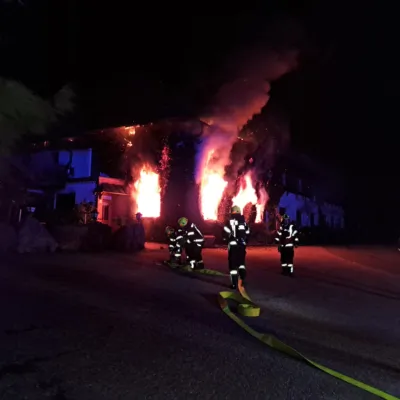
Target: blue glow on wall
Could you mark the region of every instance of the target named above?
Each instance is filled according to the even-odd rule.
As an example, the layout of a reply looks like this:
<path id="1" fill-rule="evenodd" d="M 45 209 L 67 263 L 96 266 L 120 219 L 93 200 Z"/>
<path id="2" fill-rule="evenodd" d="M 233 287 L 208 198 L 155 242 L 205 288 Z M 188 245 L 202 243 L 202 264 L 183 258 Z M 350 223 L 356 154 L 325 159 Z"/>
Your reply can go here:
<path id="1" fill-rule="evenodd" d="M 321 225 L 322 221 L 319 220 L 321 216 L 325 218 L 325 222 L 328 227 L 338 229 L 344 229 L 344 211 L 342 207 L 327 203 L 320 205 L 314 200 L 301 195 L 288 192 L 285 192 L 281 198 L 278 207 L 278 211 L 284 208 L 284 212 L 289 215 L 290 219 L 296 223 L 300 227 L 309 227 Z"/>

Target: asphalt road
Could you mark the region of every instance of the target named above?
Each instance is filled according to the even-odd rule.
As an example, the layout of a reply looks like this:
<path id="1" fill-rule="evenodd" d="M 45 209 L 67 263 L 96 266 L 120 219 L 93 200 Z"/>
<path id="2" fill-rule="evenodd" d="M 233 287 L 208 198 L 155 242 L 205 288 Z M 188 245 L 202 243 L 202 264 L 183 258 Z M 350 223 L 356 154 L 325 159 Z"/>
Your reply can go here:
<path id="1" fill-rule="evenodd" d="M 222 313 L 217 304 L 217 292 L 227 289 L 227 279 L 178 274 L 158 264 L 167 254 L 159 245 L 149 244 L 147 250 L 139 255 L 118 255 L 112 254 L 3 256 L 0 262 L 0 400 L 45 399 L 59 400 L 170 399 L 296 399 L 359 399 L 367 400 L 377 398 L 267 347 L 253 338 Z M 251 248 L 248 254 L 248 293 L 263 309 L 262 317 L 248 320 L 251 326 L 261 331 L 272 333 L 316 361 L 400 397 L 400 254 L 394 249 L 328 249 L 305 247 L 299 249 L 296 258 L 296 278 L 290 278 L 279 275 L 278 254 L 276 248 Z M 206 266 L 226 272 L 226 252 L 221 249 L 205 250 Z"/>

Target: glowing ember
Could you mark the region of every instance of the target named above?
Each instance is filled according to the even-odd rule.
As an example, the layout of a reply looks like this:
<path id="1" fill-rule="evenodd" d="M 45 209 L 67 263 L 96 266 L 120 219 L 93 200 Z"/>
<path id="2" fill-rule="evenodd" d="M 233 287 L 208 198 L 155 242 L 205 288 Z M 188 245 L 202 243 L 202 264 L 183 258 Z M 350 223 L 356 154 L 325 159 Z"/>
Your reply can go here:
<path id="1" fill-rule="evenodd" d="M 165 145 L 162 150 L 161 156 L 159 164 L 159 168 L 161 181 L 160 180 L 161 193 L 164 194 L 166 189 L 167 183 L 169 177 L 170 171 L 170 151 L 169 146 Z"/>
<path id="2" fill-rule="evenodd" d="M 214 155 L 214 150 L 210 150 L 208 154 L 202 173 L 200 185 L 200 202 L 202 215 L 205 220 L 218 220 L 218 208 L 222 198 L 225 189 L 228 183 L 223 179 L 224 173 L 224 168 L 210 167 L 210 161 Z"/>
<path id="3" fill-rule="evenodd" d="M 134 212 L 138 212 L 142 213 L 143 217 L 156 218 L 160 216 L 161 206 L 161 191 L 159 179 L 159 175 L 148 166 L 144 166 L 140 172 L 139 179 L 134 183 L 134 187 L 132 193 L 132 197 L 134 198 L 137 205 L 137 210 Z"/>
<path id="4" fill-rule="evenodd" d="M 132 126 L 128 127 L 125 127 L 125 130 L 129 133 L 127 134 L 131 136 L 135 135 L 136 131 L 136 128 L 139 126 Z"/>
<path id="5" fill-rule="evenodd" d="M 126 126 L 124 127 L 126 131 L 127 131 L 129 136 L 134 136 L 136 133 L 136 128 L 140 128 L 140 125 L 136 125 L 134 126 Z"/>

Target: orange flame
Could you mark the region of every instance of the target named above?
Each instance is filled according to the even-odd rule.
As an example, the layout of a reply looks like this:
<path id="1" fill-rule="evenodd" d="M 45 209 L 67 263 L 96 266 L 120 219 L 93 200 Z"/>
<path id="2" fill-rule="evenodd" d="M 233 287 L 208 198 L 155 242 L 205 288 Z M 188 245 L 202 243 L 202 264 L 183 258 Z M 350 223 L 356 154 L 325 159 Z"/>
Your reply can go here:
<path id="1" fill-rule="evenodd" d="M 255 222 L 258 223 L 263 222 L 265 207 L 268 200 L 268 195 L 264 187 L 261 187 L 259 191 L 259 197 L 257 202 L 256 207 L 257 212 Z"/>
<path id="2" fill-rule="evenodd" d="M 257 204 L 257 196 L 255 188 L 253 187 L 252 180 L 250 173 L 247 173 L 244 177 L 240 179 L 240 188 L 238 193 L 232 200 L 233 205 L 239 206 L 243 213 L 244 208 L 249 204 L 253 205 Z"/>
<path id="3" fill-rule="evenodd" d="M 134 184 L 132 196 L 135 200 L 137 207 L 137 212 L 142 213 L 143 217 L 156 218 L 160 217 L 161 207 L 161 191 L 159 175 L 148 166 L 143 166 L 140 172 L 139 179 Z"/>
<path id="4" fill-rule="evenodd" d="M 224 191 L 228 183 L 223 179 L 224 173 L 223 167 L 218 167 L 217 165 L 211 166 L 210 161 L 214 153 L 214 149 L 208 152 L 207 159 L 203 168 L 201 177 L 200 188 L 200 200 L 201 210 L 204 220 L 218 220 L 218 208 L 221 202 Z"/>
<path id="5" fill-rule="evenodd" d="M 268 197 L 267 193 L 264 188 L 260 188 L 260 195 L 258 199 L 258 197 L 252 181 L 251 174 L 249 171 L 245 176 L 241 178 L 240 183 L 240 188 L 238 193 L 232 200 L 233 205 L 237 205 L 241 208 L 242 212 L 247 205 L 251 204 L 256 206 L 256 216 L 255 223 L 262 222 L 265 205 Z"/>

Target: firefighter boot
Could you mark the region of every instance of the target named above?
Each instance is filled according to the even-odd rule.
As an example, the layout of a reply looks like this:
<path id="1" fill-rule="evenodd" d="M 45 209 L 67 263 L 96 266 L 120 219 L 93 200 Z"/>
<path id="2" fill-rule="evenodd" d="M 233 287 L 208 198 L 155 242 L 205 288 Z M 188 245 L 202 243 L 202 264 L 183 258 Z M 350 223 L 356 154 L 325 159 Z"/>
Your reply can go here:
<path id="1" fill-rule="evenodd" d="M 246 276 L 247 274 L 246 269 L 244 265 L 240 265 L 242 266 L 239 266 L 239 271 L 238 269 L 239 276 L 242 281 L 243 285 L 245 282 Z"/>
<path id="2" fill-rule="evenodd" d="M 238 284 L 239 276 L 237 271 L 235 270 L 231 271 L 230 270 L 231 283 L 231 287 L 232 289 L 236 289 L 238 288 Z"/>
<path id="3" fill-rule="evenodd" d="M 173 254 L 170 259 L 169 263 L 171 267 L 175 268 L 179 266 L 180 264 L 180 256 L 178 256 L 175 254 Z"/>
<path id="4" fill-rule="evenodd" d="M 205 269 L 204 268 L 204 263 L 202 259 L 201 261 L 197 261 L 195 264 L 194 269 L 199 270 Z"/>

